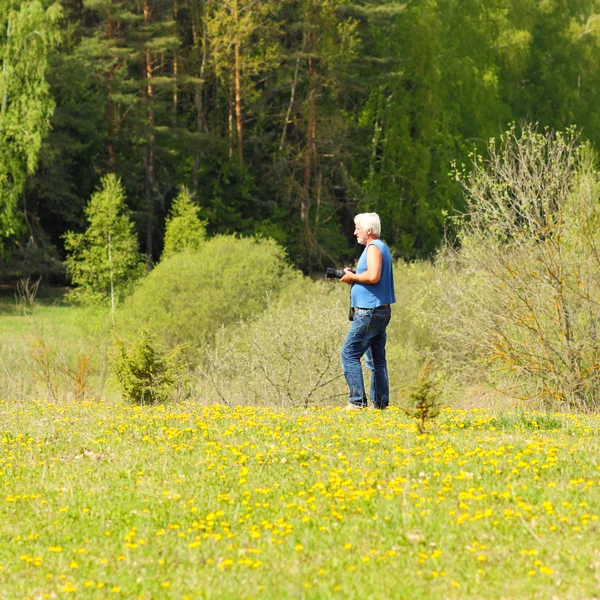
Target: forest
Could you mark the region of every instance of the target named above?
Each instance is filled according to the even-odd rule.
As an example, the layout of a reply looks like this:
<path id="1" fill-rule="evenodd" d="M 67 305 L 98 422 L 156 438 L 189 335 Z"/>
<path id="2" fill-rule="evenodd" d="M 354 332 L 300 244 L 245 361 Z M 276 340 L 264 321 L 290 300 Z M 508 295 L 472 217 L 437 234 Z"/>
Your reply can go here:
<path id="1" fill-rule="evenodd" d="M 0 0 L 0 199 L 1 277 L 3 281 L 42 276 L 47 282 L 66 283 L 65 239 L 86 229 L 85 208 L 105 175 L 114 174 L 121 180 L 141 251 L 150 269 L 163 251 L 165 223 L 181 187 L 188 189 L 209 235 L 226 234 L 272 238 L 284 247 L 291 262 L 308 274 L 355 258 L 352 216 L 359 211 L 377 211 L 382 218 L 383 236 L 398 258 L 409 260 L 434 256 L 445 236 L 452 235 L 452 216 L 465 210 L 463 191 L 454 173 L 513 123 L 530 122 L 556 131 L 576 125 L 580 138 L 600 147 L 600 1 L 584 0 L 212 0 Z"/>
<path id="2" fill-rule="evenodd" d="M 283 598 L 336 599 L 390 598 L 489 599 L 598 598 L 600 477 L 600 0 L 0 0 L 0 485 L 0 598 Z M 374 211 L 381 215 L 382 237 L 392 251 L 395 296 L 385 344 L 390 410 L 343 410 L 350 394 L 339 355 L 349 329 L 349 288 L 324 269 L 354 265 L 359 249 L 353 236 L 355 214 Z"/>

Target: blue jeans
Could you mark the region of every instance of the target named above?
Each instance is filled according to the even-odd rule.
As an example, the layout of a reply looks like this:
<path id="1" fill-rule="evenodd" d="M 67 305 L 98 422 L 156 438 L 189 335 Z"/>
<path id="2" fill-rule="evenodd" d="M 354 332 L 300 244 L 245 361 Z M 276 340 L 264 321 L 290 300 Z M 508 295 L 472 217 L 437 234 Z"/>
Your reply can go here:
<path id="1" fill-rule="evenodd" d="M 379 309 L 357 309 L 350 329 L 342 347 L 341 354 L 342 369 L 350 390 L 350 403 L 362 407 L 367 407 L 367 401 L 360 358 L 367 352 L 366 361 L 367 368 L 372 370 L 370 394 L 373 406 L 378 409 L 385 409 L 389 404 L 389 383 L 385 351 L 386 337 L 386 329 L 391 319 L 391 311 L 389 307 Z"/>

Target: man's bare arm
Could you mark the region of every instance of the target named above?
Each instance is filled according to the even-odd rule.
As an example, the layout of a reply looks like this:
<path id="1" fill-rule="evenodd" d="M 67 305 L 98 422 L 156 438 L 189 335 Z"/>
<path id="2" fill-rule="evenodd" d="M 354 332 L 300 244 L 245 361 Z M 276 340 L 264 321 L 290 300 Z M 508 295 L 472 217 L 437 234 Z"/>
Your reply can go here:
<path id="1" fill-rule="evenodd" d="M 349 284 L 355 283 L 370 284 L 374 284 L 378 283 L 381 277 L 382 263 L 382 254 L 378 247 L 374 244 L 369 244 L 367 251 L 367 270 L 360 274 L 352 273 L 349 269 L 345 269 L 345 274 L 341 279 L 342 282 Z"/>

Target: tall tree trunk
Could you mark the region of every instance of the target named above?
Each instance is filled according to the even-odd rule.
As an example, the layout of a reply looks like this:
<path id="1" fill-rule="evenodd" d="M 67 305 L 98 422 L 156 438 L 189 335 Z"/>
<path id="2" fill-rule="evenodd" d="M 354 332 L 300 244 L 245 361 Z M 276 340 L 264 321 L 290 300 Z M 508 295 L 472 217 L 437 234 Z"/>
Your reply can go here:
<path id="1" fill-rule="evenodd" d="M 234 103 L 233 98 L 234 92 L 232 83 L 230 83 L 229 88 L 229 113 L 228 118 L 229 140 L 229 157 L 231 158 L 233 155 L 233 139 L 234 135 L 233 130 L 233 121 Z"/>
<path id="2" fill-rule="evenodd" d="M 289 103 L 284 123 L 279 149 L 280 153 L 283 150 L 285 143 L 287 132 L 287 127 L 291 121 L 291 114 L 293 107 L 298 80 L 301 55 L 305 51 L 307 37 L 304 33 L 303 40 L 302 49 L 296 60 L 296 62 Z"/>
<path id="3" fill-rule="evenodd" d="M 116 131 L 115 122 L 116 120 L 114 103 L 112 98 L 113 84 L 113 79 L 118 65 L 113 65 L 109 72 L 107 86 L 107 105 L 106 114 L 108 137 L 108 151 L 109 169 L 112 173 L 116 173 L 116 153 L 114 143 Z M 107 21 L 107 36 L 110 41 L 114 36 L 114 28 L 112 19 L 109 13 Z"/>
<path id="4" fill-rule="evenodd" d="M 177 50 L 174 50 L 173 61 L 173 103 L 172 107 L 174 115 L 177 115 L 178 109 L 178 55 Z M 174 0 L 173 9 L 173 16 L 175 24 L 175 28 L 177 26 L 178 10 L 178 1 Z"/>
<path id="5" fill-rule="evenodd" d="M 371 157 L 369 167 L 369 179 L 371 182 L 374 178 L 376 170 L 377 158 L 377 154 L 379 149 L 381 137 L 383 129 L 379 122 L 379 116 L 377 116 L 375 120 L 374 127 L 374 131 L 372 140 Z"/>
<path id="6" fill-rule="evenodd" d="M 205 0 L 202 4 L 202 13 L 198 19 L 195 14 L 192 19 L 194 46 L 197 47 L 199 38 L 197 28 L 197 22 L 201 22 L 202 34 L 202 51 L 199 78 L 200 82 L 196 84 L 195 89 L 194 96 L 196 112 L 196 130 L 199 135 L 204 129 L 203 97 L 204 89 L 204 79 L 206 75 L 206 67 L 208 59 L 208 39 L 206 27 L 206 17 L 210 8 L 210 0 Z M 201 158 L 202 145 L 198 139 L 195 149 L 193 176 L 193 186 L 196 191 L 198 190 L 199 182 L 200 156 Z"/>
<path id="7" fill-rule="evenodd" d="M 152 54 L 150 48 L 146 47 L 144 53 L 144 62 L 142 72 L 145 78 L 143 89 L 143 97 L 146 103 L 148 123 L 143 163 L 145 176 L 145 197 L 147 213 L 146 218 L 146 253 L 151 260 L 153 256 L 153 233 L 155 217 L 155 182 L 154 149 L 155 141 L 154 136 L 155 116 L 153 102 L 153 90 L 152 81 L 153 71 Z M 151 9 L 150 0 L 144 0 L 143 11 L 145 25 L 149 25 L 151 18 Z"/>
<path id="8" fill-rule="evenodd" d="M 173 60 L 173 101 L 172 108 L 174 115 L 177 115 L 178 109 L 178 55 L 175 49 Z"/>
<path id="9" fill-rule="evenodd" d="M 317 60 L 316 56 L 317 48 L 317 33 L 312 29 L 308 34 L 309 50 L 309 110 L 307 128 L 307 137 L 305 155 L 304 186 L 301 207 L 301 220 L 308 226 L 308 220 L 311 203 L 311 194 L 312 170 L 315 152 L 316 122 L 316 107 L 318 87 L 317 74 Z M 313 18 L 310 24 L 314 26 L 318 12 L 318 6 L 313 9 Z"/>
<path id="10" fill-rule="evenodd" d="M 235 106 L 236 122 L 237 144 L 238 162 L 241 167 L 243 164 L 243 126 L 242 103 L 241 78 L 241 69 L 240 46 L 239 38 L 237 36 L 234 42 L 235 62 Z M 236 0 L 234 7 L 234 20 L 236 27 L 239 26 L 239 19 L 238 4 Z"/>

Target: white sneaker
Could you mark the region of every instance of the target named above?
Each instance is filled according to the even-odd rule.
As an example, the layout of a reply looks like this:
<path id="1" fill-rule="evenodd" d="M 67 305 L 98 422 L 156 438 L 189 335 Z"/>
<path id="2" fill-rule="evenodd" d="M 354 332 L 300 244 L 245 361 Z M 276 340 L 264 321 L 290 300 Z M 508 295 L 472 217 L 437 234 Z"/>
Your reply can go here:
<path id="1" fill-rule="evenodd" d="M 364 407 L 360 406 L 350 403 L 342 409 L 343 411 L 347 412 L 358 411 L 362 410 L 367 407 Z"/>

